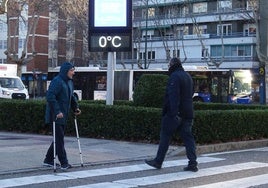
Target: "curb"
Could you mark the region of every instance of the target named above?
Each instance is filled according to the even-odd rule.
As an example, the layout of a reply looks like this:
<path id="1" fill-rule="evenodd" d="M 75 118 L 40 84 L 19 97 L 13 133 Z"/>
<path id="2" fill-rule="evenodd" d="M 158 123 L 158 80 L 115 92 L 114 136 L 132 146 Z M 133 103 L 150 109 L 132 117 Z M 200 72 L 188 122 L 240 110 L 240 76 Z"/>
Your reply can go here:
<path id="1" fill-rule="evenodd" d="M 218 152 L 222 152 L 238 150 L 249 149 L 268 146 L 268 139 L 263 139 L 261 140 L 255 140 L 245 141 L 231 142 L 215 144 L 203 145 L 196 146 L 196 151 L 198 155 L 203 154 L 213 153 Z M 178 148 L 180 149 L 176 149 L 171 151 L 167 154 L 168 156 L 185 155 L 185 148 L 183 147 Z"/>
<path id="2" fill-rule="evenodd" d="M 268 146 L 268 139 L 264 139 L 262 140 L 242 141 L 236 142 L 232 142 L 217 144 L 207 145 L 201 146 L 197 146 L 197 153 L 200 154 L 208 153 L 221 152 L 245 149 L 250 149 L 255 148 Z"/>

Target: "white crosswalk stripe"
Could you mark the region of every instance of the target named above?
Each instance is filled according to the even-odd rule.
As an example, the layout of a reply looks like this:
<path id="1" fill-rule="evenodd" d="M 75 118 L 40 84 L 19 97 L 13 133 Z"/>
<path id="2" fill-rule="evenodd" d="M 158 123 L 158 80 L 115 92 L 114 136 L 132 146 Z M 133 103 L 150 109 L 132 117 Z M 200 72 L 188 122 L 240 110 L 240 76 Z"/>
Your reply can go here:
<path id="1" fill-rule="evenodd" d="M 114 179 L 110 181 L 90 184 L 70 187 L 71 188 L 101 188 L 105 187 L 114 188 L 130 188 L 142 186 L 146 186 L 166 183 L 190 179 L 206 177 L 228 173 L 239 172 L 245 170 L 251 170 L 266 167 L 268 167 L 268 163 L 256 162 L 245 162 L 236 164 L 205 168 L 200 169 L 198 172 L 184 172 L 182 171 L 173 173 L 169 173 L 145 176 L 136 178 Z M 86 178 L 90 178 L 108 175 L 116 175 L 124 173 L 135 173 L 154 169 L 146 164 L 141 164 L 137 165 L 132 165 L 97 169 L 58 173 L 53 173 L 46 175 L 42 175 L 5 179 L 0 180 L 0 188 L 19 186 L 28 186 L 42 183 L 63 181 L 68 180 L 76 180 Z M 232 188 L 230 187 L 243 188 L 264 184 L 268 184 L 268 173 L 266 174 L 258 175 L 242 178 L 230 180 L 214 183 L 210 183 L 203 185 L 192 187 L 193 188 Z M 188 163 L 186 159 L 182 160 L 165 161 L 163 168 L 182 166 Z M 199 164 L 223 161 L 226 160 L 223 158 L 219 158 L 204 156 L 198 158 Z"/>
<path id="2" fill-rule="evenodd" d="M 215 183 L 192 187 L 190 188 L 218 188 L 216 187 L 223 188 L 246 188 L 251 186 L 255 186 L 264 184 L 268 184 L 268 174 L 265 174 L 261 175 L 244 178 L 241 178 L 239 179 L 222 182 Z"/>
<path id="3" fill-rule="evenodd" d="M 215 175 L 225 173 L 236 172 L 236 171 L 253 169 L 255 168 L 268 167 L 268 164 L 264 163 L 253 162 L 249 162 L 247 163 L 242 163 L 233 165 L 229 165 L 217 167 L 202 169 L 195 173 L 189 172 L 182 172 L 165 174 L 152 176 L 143 177 L 139 178 L 127 179 L 110 182 L 100 183 L 96 184 L 92 184 L 81 186 L 77 186 L 71 188 L 98 188 L 105 187 L 130 188 L 142 186 L 151 185 L 170 182 L 175 181 L 188 179 Z M 211 188 L 220 187 L 222 186 L 211 186 Z M 205 184 L 204 188 L 207 188 Z M 234 186 L 231 188 L 235 187 L 237 188 L 238 187 Z"/>
<path id="4" fill-rule="evenodd" d="M 15 186 L 20 186 L 34 184 L 41 183 L 58 181 L 65 180 L 71 180 L 81 178 L 86 178 L 105 175 L 119 174 L 120 173 L 135 172 L 144 170 L 148 170 L 152 169 L 152 168 L 145 164 L 142 164 L 138 165 L 134 165 L 118 167 L 106 168 L 102 169 L 88 170 L 74 172 L 58 173 L 53 174 L 49 175 L 31 176 L 29 177 L 15 178 L 0 180 L 0 188 L 3 188 Z M 175 160 L 173 161 L 166 161 L 163 167 L 165 168 L 167 167 L 180 166 L 187 164 L 187 160 Z M 201 157 L 198 159 L 199 163 L 205 163 L 218 161 L 225 160 L 222 158 L 205 157 Z"/>

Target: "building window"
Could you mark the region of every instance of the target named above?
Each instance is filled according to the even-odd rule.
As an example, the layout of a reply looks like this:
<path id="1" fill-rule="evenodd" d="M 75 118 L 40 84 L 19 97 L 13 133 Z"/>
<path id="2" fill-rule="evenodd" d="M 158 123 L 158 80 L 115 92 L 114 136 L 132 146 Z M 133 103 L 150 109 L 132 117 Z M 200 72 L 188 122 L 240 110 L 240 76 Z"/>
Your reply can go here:
<path id="1" fill-rule="evenodd" d="M 168 18 L 172 17 L 171 18 L 179 16 L 178 15 L 179 11 L 178 7 L 173 7 L 169 9 L 168 8 L 168 12 L 166 17 Z"/>
<path id="2" fill-rule="evenodd" d="M 218 11 L 221 12 L 228 11 L 232 9 L 232 0 L 221 0 L 219 1 L 218 2 Z"/>
<path id="3" fill-rule="evenodd" d="M 211 46 L 211 56 L 214 57 L 221 57 L 222 55 L 222 46 Z"/>
<path id="4" fill-rule="evenodd" d="M 152 59 L 151 60 L 155 59 L 155 51 L 149 51 L 148 54 L 148 59 Z"/>
<path id="5" fill-rule="evenodd" d="M 219 36 L 224 35 L 222 36 L 227 36 L 232 34 L 232 25 L 230 24 L 221 24 L 217 26 L 217 35 Z"/>
<path id="6" fill-rule="evenodd" d="M 240 45 L 242 46 L 238 46 L 237 49 L 237 55 L 239 56 L 243 56 L 243 57 L 247 56 L 245 57 L 251 56 L 251 46 L 247 45 Z"/>
<path id="7" fill-rule="evenodd" d="M 251 57 L 253 56 L 252 47 L 251 45 L 225 45 L 224 48 L 224 57 Z M 216 46 L 211 46 L 211 56 L 214 57 L 221 57 L 222 55 L 222 46 L 220 45 L 214 45 Z"/>
<path id="8" fill-rule="evenodd" d="M 177 27 L 176 32 L 177 30 L 177 35 L 180 39 L 181 38 L 185 35 L 188 35 L 189 33 L 189 27 L 187 26 L 183 26 L 185 27 Z"/>
<path id="9" fill-rule="evenodd" d="M 188 6 L 184 6 L 180 8 L 180 16 L 184 17 L 185 16 L 189 14 L 189 7 Z"/>
<path id="10" fill-rule="evenodd" d="M 207 2 L 202 2 L 204 3 L 194 3 L 193 6 L 193 13 L 202 13 L 207 12 Z"/>
<path id="11" fill-rule="evenodd" d="M 173 55 L 174 59 L 175 57 L 179 58 L 180 56 L 180 50 L 173 50 Z"/>
<path id="12" fill-rule="evenodd" d="M 248 24 L 244 25 L 244 34 L 245 36 L 249 36 L 256 35 L 256 25 L 252 24 Z"/>
<path id="13" fill-rule="evenodd" d="M 207 32 L 207 25 L 197 25 L 199 26 L 195 26 L 193 32 L 193 34 L 198 34 L 196 35 L 201 34 L 206 34 Z"/>
<path id="14" fill-rule="evenodd" d="M 155 16 L 155 8 L 150 8 L 146 9 L 143 9 L 142 12 L 142 18 L 145 19 L 146 19 L 146 15 L 147 17 L 146 13 L 148 13 L 148 18 L 154 18 Z"/>
<path id="15" fill-rule="evenodd" d="M 7 49 L 7 40 L 4 40 L 4 43 L 3 48 L 6 49 Z"/>
<path id="16" fill-rule="evenodd" d="M 147 30 L 147 33 L 145 29 L 144 31 L 143 29 L 142 34 L 142 38 L 145 38 L 146 37 L 146 33 L 147 35 L 147 39 L 151 39 L 152 36 L 153 38 L 154 34 L 154 30 Z"/>
<path id="17" fill-rule="evenodd" d="M 208 48 L 204 48 L 203 50 L 202 48 L 202 58 L 205 59 L 203 58 L 208 58 Z"/>
<path id="18" fill-rule="evenodd" d="M 139 55 L 139 59 L 145 59 L 145 53 L 144 52 L 140 52 Z"/>
<path id="19" fill-rule="evenodd" d="M 155 16 L 155 8 L 148 8 L 148 18 L 154 18 Z"/>

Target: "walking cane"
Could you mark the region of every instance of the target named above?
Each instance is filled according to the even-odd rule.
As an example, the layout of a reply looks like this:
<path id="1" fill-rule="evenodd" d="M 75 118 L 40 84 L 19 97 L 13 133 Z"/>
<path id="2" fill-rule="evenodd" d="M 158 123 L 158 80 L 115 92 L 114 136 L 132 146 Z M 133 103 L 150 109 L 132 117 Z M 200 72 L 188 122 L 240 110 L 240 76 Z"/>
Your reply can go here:
<path id="1" fill-rule="evenodd" d="M 56 130 L 55 125 L 55 120 L 53 120 L 53 158 L 54 156 L 53 161 L 53 167 L 55 173 L 56 171 L 56 132 L 55 128 Z"/>
<path id="2" fill-rule="evenodd" d="M 83 167 L 83 160 L 81 148 L 79 139 L 79 135 L 77 123 L 77 118 L 75 115 L 74 120 L 76 131 L 77 139 L 79 151 L 81 163 L 81 167 Z"/>

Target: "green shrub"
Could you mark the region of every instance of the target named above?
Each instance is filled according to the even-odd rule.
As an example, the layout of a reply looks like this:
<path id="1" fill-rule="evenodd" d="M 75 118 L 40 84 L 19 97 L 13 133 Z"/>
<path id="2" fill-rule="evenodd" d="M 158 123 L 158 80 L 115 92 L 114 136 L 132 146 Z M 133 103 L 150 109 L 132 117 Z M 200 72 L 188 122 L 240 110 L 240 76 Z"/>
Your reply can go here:
<path id="1" fill-rule="evenodd" d="M 136 85 L 134 90 L 133 99 L 134 105 L 139 106 L 150 107 L 154 107 L 161 108 L 163 104 L 163 99 L 167 82 L 168 78 L 168 76 L 167 75 L 153 74 L 145 74 L 140 77 L 140 78 Z"/>
<path id="2" fill-rule="evenodd" d="M 138 141 L 154 143 L 158 142 L 161 122 L 161 108 L 138 107 L 133 105 L 129 106 L 123 102 L 118 102 L 119 105 L 105 105 L 104 102 L 84 101 L 79 101 L 82 113 L 78 118 L 79 132 L 82 137 L 100 138 L 133 141 Z M 268 117 L 267 119 L 268 109 L 259 105 L 254 106 L 236 105 L 229 104 L 237 109 L 227 109 L 229 105 L 213 104 L 203 104 L 205 105 L 196 107 L 201 108 L 206 110 L 195 110 L 195 114 L 193 131 L 196 138 L 197 144 L 204 144 L 246 140 L 253 140 L 257 139 L 268 138 Z M 44 133 L 43 128 L 44 122 L 45 104 L 45 100 L 0 100 L 0 131 L 26 132 L 33 133 Z M 70 114 L 66 134 L 75 136 L 75 130 L 73 116 Z M 177 144 L 181 144 L 181 140 L 178 133 L 172 141 Z"/>

